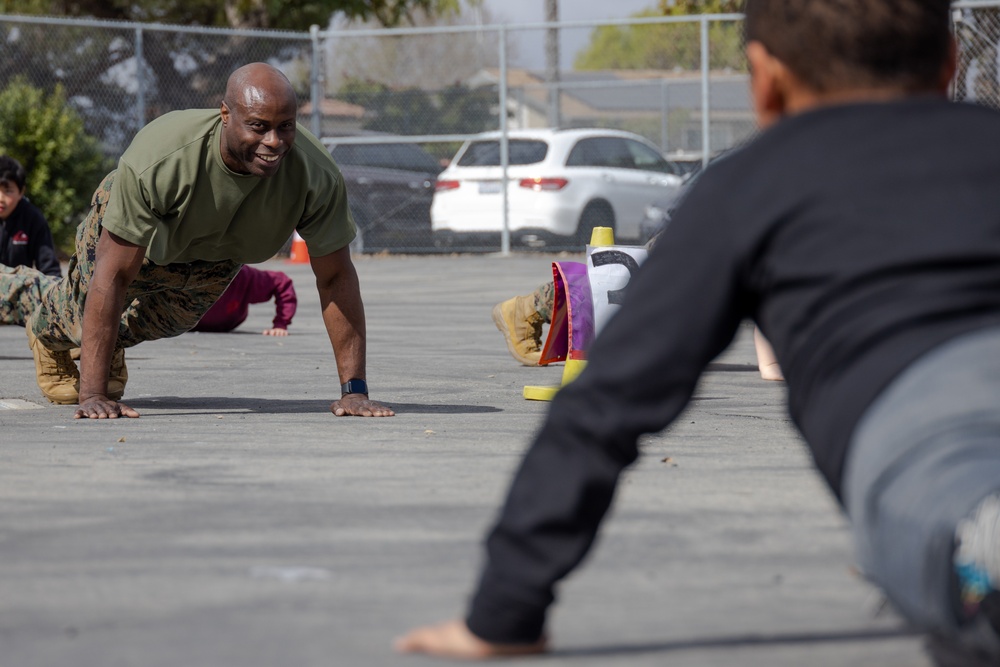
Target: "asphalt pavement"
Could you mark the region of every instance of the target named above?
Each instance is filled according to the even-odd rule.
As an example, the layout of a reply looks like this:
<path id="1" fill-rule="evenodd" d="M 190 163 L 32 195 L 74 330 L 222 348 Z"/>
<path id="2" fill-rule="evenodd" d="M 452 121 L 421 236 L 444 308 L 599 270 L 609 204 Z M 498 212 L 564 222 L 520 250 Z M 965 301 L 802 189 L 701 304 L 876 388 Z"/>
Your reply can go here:
<path id="1" fill-rule="evenodd" d="M 138 420 L 74 421 L 72 406 L 52 406 L 39 394 L 23 328 L 0 328 L 0 667 L 214 667 L 413 666 L 440 664 L 434 659 L 393 654 L 391 639 L 414 625 L 448 619 L 462 612 L 477 573 L 482 537 L 502 499 L 510 476 L 548 404 L 522 399 L 523 385 L 558 385 L 562 367 L 524 368 L 511 359 L 489 316 L 495 302 L 531 291 L 550 275 L 550 255 L 357 258 L 368 322 L 368 378 L 373 398 L 394 406 L 398 416 L 385 419 L 336 418 L 327 410 L 340 388 L 309 265 L 273 261 L 262 266 L 293 275 L 300 306 L 287 339 L 261 336 L 274 314 L 270 304 L 252 306 L 249 321 L 231 334 L 193 333 L 129 349 L 126 402 L 142 414 Z M 846 522 L 787 417 L 783 384 L 763 381 L 756 372 L 751 329 L 746 325 L 730 349 L 712 364 L 687 412 L 666 432 L 646 439 L 640 460 L 628 471 L 595 551 L 563 584 L 548 626 L 554 652 L 528 664 L 699 667 L 928 667 L 921 638 L 909 632 L 854 570 Z"/>

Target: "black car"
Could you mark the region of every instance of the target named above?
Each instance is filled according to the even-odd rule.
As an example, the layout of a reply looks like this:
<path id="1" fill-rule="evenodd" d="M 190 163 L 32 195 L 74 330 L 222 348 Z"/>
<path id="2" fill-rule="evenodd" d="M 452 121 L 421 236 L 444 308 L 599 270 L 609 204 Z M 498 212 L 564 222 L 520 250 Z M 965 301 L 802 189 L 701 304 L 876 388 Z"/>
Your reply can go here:
<path id="1" fill-rule="evenodd" d="M 430 207 L 433 197 L 437 175 L 443 168 L 435 157 L 417 145 L 403 142 L 393 143 L 340 143 L 335 138 L 325 140 L 346 181 L 349 206 L 358 228 L 358 235 L 351 248 L 357 252 L 426 252 L 434 247 L 431 238 Z"/>

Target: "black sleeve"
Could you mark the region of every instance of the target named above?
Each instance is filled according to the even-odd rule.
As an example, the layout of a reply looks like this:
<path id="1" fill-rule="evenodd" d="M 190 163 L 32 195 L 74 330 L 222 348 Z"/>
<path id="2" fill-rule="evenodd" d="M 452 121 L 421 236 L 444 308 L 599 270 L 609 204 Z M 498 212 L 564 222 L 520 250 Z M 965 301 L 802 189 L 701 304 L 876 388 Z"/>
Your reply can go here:
<path id="1" fill-rule="evenodd" d="M 35 268 L 45 274 L 57 278 L 62 278 L 61 267 L 55 249 L 51 231 L 43 215 L 36 207 L 32 207 L 31 225 L 33 229 L 29 237 L 31 241 L 30 253 Z"/>
<path id="2" fill-rule="evenodd" d="M 554 585 L 583 559 L 595 539 L 598 526 L 611 503 L 620 472 L 638 457 L 638 436 L 665 428 L 685 407 L 705 366 L 730 343 L 749 306 L 737 276 L 741 262 L 734 235 L 727 229 L 717 191 L 709 185 L 690 194 L 627 290 L 625 303 L 594 342 L 585 371 L 556 395 L 546 420 L 514 478 L 500 516 L 486 542 L 486 563 L 465 620 L 472 632 L 484 640 L 500 643 L 529 643 L 541 637 L 547 607 L 554 601 Z"/>
<path id="3" fill-rule="evenodd" d="M 61 278 L 62 276 L 60 264 L 55 250 L 50 237 L 48 245 L 41 245 L 37 250 L 35 257 L 35 268 L 44 273 L 55 278 Z"/>

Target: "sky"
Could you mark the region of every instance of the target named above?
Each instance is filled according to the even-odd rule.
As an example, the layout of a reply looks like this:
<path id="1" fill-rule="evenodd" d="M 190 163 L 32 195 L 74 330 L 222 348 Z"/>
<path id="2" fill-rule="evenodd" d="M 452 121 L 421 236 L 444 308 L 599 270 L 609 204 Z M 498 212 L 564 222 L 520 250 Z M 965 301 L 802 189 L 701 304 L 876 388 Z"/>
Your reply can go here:
<path id="1" fill-rule="evenodd" d="M 656 0 L 559 0 L 559 17 L 561 21 L 619 19 L 626 18 L 639 11 L 656 6 Z M 545 0 L 483 0 L 495 23 L 544 23 Z M 544 30 L 523 32 L 517 39 L 512 61 L 515 66 L 537 69 L 544 69 Z M 562 69 L 571 69 L 575 55 L 589 43 L 590 29 L 563 30 L 560 40 L 560 61 Z"/>

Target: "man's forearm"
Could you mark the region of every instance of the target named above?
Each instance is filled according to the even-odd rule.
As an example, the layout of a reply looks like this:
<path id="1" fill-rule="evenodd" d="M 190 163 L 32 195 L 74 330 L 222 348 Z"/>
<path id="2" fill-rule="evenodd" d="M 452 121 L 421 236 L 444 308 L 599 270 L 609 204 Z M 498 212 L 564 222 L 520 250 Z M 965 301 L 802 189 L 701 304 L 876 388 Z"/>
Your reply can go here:
<path id="1" fill-rule="evenodd" d="M 94 395 L 106 396 L 110 363 L 117 339 L 119 323 L 123 309 L 126 287 L 113 281 L 110 285 L 96 288 L 92 282 L 84 310 L 80 368 L 81 373 L 80 402 Z"/>
<path id="2" fill-rule="evenodd" d="M 353 287 L 340 281 L 320 290 L 323 319 L 334 351 L 340 383 L 356 378 L 366 379 L 366 331 L 364 310 L 360 297 L 356 277 Z"/>
<path id="3" fill-rule="evenodd" d="M 105 229 L 101 233 L 97 248 L 93 274 L 90 279 L 84 308 L 81 353 L 81 369 L 80 404 L 94 396 L 106 396 L 110 362 L 117 340 L 119 325 L 125 302 L 128 287 L 139 273 L 146 248 L 124 240 Z"/>
<path id="4" fill-rule="evenodd" d="M 329 255 L 311 258 L 321 305 L 323 318 L 333 349 L 337 366 L 340 386 L 353 379 L 366 380 L 366 331 L 365 316 L 358 277 L 350 257 L 349 249 L 345 247 Z M 367 390 L 362 385 L 345 388 L 344 394 L 331 403 L 330 410 L 337 416 L 390 417 L 395 414 L 391 408 L 369 399 Z"/>

